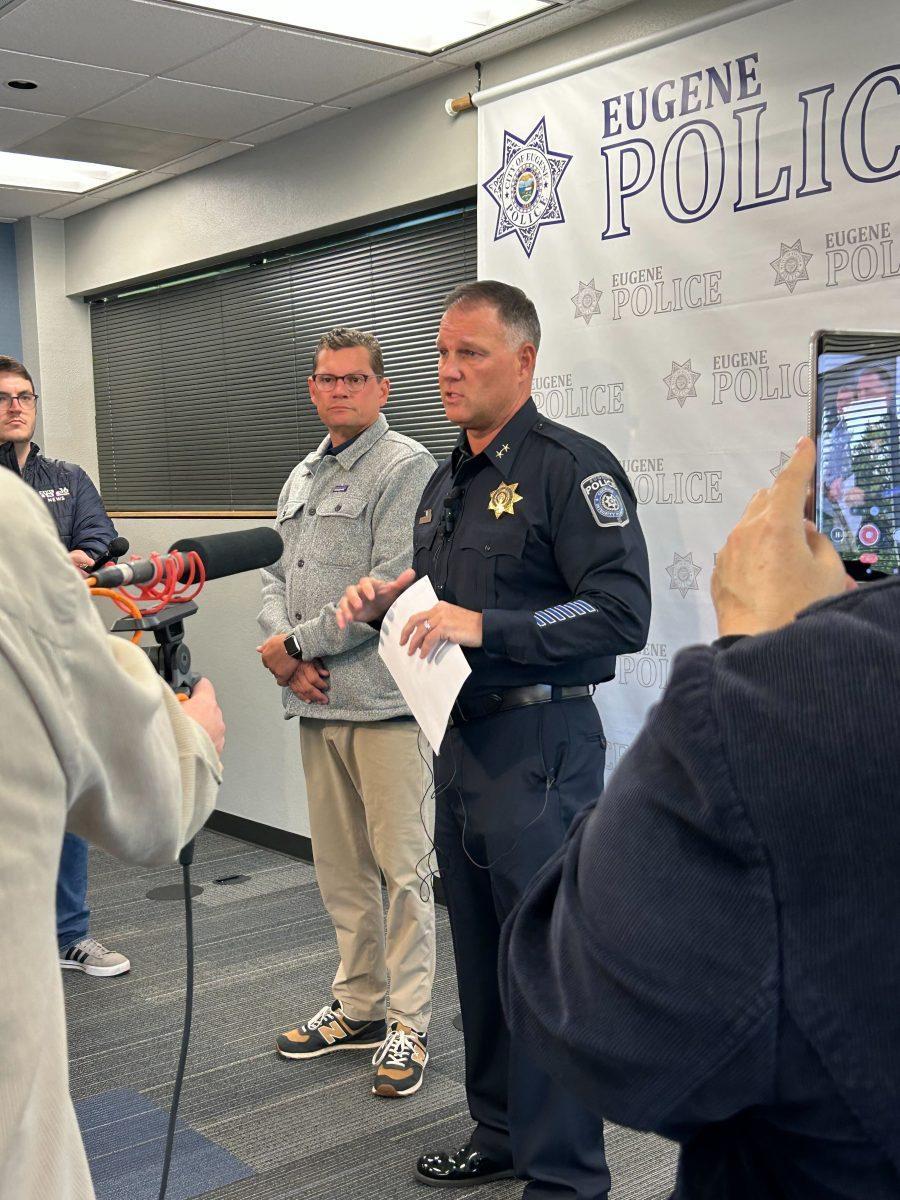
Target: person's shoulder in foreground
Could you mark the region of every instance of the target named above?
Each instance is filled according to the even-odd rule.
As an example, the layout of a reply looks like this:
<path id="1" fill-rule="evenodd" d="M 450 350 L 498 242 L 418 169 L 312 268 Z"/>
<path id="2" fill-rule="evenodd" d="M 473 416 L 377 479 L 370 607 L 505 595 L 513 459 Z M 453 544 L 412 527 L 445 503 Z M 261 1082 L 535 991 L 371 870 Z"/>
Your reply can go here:
<path id="1" fill-rule="evenodd" d="M 842 566 L 823 538 L 803 524 L 802 503 L 812 447 L 798 451 L 798 478 L 755 497 L 720 558 L 715 596 L 723 635 L 751 634 L 726 647 L 695 646 L 678 655 L 666 693 L 614 775 L 601 800 L 538 879 L 505 929 L 501 977 L 513 1026 L 530 1035 L 599 1112 L 626 1125 L 655 1130 L 682 1142 L 679 1197 L 881 1199 L 900 1195 L 900 1020 L 896 997 L 900 991 L 900 807 L 896 799 L 900 746 L 895 723 L 900 704 L 900 579 L 846 593 Z"/>

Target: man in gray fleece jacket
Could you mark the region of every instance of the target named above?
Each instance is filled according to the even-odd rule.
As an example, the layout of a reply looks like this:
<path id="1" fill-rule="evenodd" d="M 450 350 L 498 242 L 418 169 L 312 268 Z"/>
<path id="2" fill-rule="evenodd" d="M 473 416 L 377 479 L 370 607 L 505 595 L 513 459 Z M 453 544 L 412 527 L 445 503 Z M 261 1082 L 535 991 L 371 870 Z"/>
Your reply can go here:
<path id="1" fill-rule="evenodd" d="M 374 1095 L 407 1096 L 420 1088 L 427 1059 L 427 1036 L 435 962 L 433 901 L 423 898 L 418 868 L 430 852 L 432 817 L 426 806 L 426 766 L 418 747 L 419 730 L 378 653 L 378 635 L 371 626 L 337 627 L 334 599 L 363 574 L 390 580 L 411 564 L 414 517 L 422 492 L 437 464 L 425 447 L 390 429 L 381 411 L 390 394 L 379 344 L 371 335 L 339 327 L 320 338 L 309 382 L 310 396 L 329 435 L 292 471 L 278 499 L 277 526 L 286 546 L 280 562 L 263 571 L 262 661 L 282 689 L 286 718 L 298 717 L 314 856 L 320 891 L 336 931 L 340 960 L 329 1001 L 305 1022 L 277 1037 L 277 1051 L 287 1059 L 305 1059 L 344 1049 L 374 1049 Z M 387 937 L 380 889 L 382 873 L 388 890 Z"/>

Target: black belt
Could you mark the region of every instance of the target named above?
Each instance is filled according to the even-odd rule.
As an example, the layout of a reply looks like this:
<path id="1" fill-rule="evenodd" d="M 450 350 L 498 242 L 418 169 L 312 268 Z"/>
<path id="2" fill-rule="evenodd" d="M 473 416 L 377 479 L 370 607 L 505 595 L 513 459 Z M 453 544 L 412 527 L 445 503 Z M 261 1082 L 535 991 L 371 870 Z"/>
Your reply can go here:
<path id="1" fill-rule="evenodd" d="M 592 696 L 594 692 L 594 685 L 577 685 L 555 686 L 544 684 L 537 684 L 481 694 L 455 703 L 452 709 L 448 724 L 451 728 L 507 710 L 533 705 Z"/>

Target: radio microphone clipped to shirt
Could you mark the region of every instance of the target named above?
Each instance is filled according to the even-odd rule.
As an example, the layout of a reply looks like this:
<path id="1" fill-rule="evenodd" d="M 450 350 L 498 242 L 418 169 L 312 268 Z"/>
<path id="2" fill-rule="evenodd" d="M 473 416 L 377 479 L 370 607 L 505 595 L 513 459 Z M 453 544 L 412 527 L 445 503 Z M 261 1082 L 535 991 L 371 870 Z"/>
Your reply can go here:
<path id="1" fill-rule="evenodd" d="M 440 522 L 442 531 L 445 537 L 449 537 L 452 533 L 459 515 L 461 499 L 463 495 L 463 489 L 459 487 L 452 487 L 443 500 L 443 508 Z"/>

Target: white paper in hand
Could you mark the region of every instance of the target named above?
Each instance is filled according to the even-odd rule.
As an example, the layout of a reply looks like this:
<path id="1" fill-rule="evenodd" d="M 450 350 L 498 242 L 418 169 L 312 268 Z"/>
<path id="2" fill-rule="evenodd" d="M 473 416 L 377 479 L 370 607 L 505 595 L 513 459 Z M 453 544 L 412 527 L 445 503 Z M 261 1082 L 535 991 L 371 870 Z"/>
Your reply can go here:
<path id="1" fill-rule="evenodd" d="M 446 730 L 452 706 L 471 670 L 461 649 L 448 641 L 439 645 L 425 660 L 417 653 L 410 657 L 408 647 L 399 645 L 400 635 L 409 617 L 434 606 L 439 600 L 430 581 L 426 576 L 416 582 L 400 595 L 384 617 L 380 634 L 379 654 L 386 665 L 412 713 L 422 729 L 433 751 L 437 755 Z"/>

